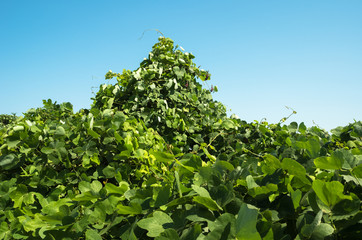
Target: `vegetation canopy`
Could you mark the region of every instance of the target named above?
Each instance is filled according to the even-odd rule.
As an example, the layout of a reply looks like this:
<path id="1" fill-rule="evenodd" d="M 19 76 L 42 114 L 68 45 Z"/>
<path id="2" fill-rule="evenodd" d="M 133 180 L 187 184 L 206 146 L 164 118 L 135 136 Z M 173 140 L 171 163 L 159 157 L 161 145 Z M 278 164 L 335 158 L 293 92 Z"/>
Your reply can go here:
<path id="1" fill-rule="evenodd" d="M 91 107 L 74 113 L 71 103 L 58 104 L 50 100 L 44 101 L 44 107 L 30 110 L 21 117 L 0 114 L 0 239 L 80 239 L 93 240 L 110 239 L 205 240 L 228 239 L 248 240 L 273 239 L 360 239 L 362 226 L 362 122 L 356 122 L 345 127 L 338 127 L 329 133 L 317 127 L 307 128 L 304 123 L 276 124 L 255 121 L 248 123 L 237 118 L 227 116 L 225 106 L 211 97 L 218 87 L 206 85 L 211 73 L 197 67 L 193 62 L 194 56 L 175 45 L 170 38 L 161 37 L 137 70 L 125 70 L 121 73 L 107 72 L 106 79 L 116 79 L 116 84 L 102 84 L 95 96 Z"/>

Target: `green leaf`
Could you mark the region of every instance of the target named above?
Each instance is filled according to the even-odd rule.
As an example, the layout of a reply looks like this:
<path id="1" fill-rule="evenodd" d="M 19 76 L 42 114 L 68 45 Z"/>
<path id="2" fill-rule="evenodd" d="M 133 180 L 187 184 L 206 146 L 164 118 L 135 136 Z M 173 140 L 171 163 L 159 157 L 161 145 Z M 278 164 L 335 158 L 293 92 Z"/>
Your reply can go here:
<path id="1" fill-rule="evenodd" d="M 81 202 L 84 201 L 89 201 L 94 202 L 100 197 L 91 193 L 93 192 L 87 191 L 89 192 L 82 193 L 75 196 L 76 197 L 71 200 Z"/>
<path id="2" fill-rule="evenodd" d="M 213 162 L 217 159 L 216 158 L 215 156 L 210 154 L 209 152 L 206 148 L 202 148 L 203 151 L 208 158 Z"/>
<path id="3" fill-rule="evenodd" d="M 290 158 L 284 158 L 282 162 L 282 168 L 287 171 L 288 171 L 289 174 L 297 176 L 304 176 L 306 175 L 306 171 L 304 167 L 301 164 L 294 160 Z"/>
<path id="4" fill-rule="evenodd" d="M 55 150 L 53 148 L 47 147 L 43 147 L 42 149 L 41 147 L 41 152 L 48 155 L 54 152 Z"/>
<path id="5" fill-rule="evenodd" d="M 140 220 L 137 224 L 139 227 L 148 231 L 147 236 L 152 237 L 156 237 L 160 235 L 160 234 L 166 230 L 165 225 L 174 223 L 171 217 L 165 213 L 160 211 L 155 211 L 152 216 L 152 217 L 145 218 Z"/>
<path id="6" fill-rule="evenodd" d="M 7 223 L 5 222 L 1 222 L 0 227 L 0 239 L 10 239 L 11 235 L 11 232 L 9 227 Z"/>
<path id="7" fill-rule="evenodd" d="M 156 197 L 155 198 L 155 206 L 156 208 L 168 203 L 169 198 L 170 196 L 171 190 L 170 186 L 163 186 L 157 193 Z"/>
<path id="8" fill-rule="evenodd" d="M 214 221 L 207 221 L 208 223 L 208 227 L 210 231 L 204 239 L 210 240 L 231 239 L 235 239 L 235 216 L 229 213 L 225 213 L 221 215 Z M 201 233 L 200 236 L 202 236 Z"/>
<path id="9" fill-rule="evenodd" d="M 117 142 L 123 144 L 123 138 L 120 136 L 118 132 L 114 132 L 114 136 Z"/>
<path id="10" fill-rule="evenodd" d="M 225 130 L 233 129 L 235 128 L 235 124 L 232 120 L 228 119 L 227 119 L 223 121 L 221 125 L 222 128 L 227 129 Z"/>
<path id="11" fill-rule="evenodd" d="M 305 134 L 305 133 L 307 129 L 304 123 L 305 122 L 303 122 L 299 124 L 299 126 L 298 130 L 301 134 Z"/>
<path id="12" fill-rule="evenodd" d="M 353 199 L 349 196 L 343 194 L 344 188 L 344 186 L 339 182 L 335 181 L 329 182 L 325 182 L 321 180 L 317 179 L 312 183 L 312 187 L 319 199 L 326 205 L 330 208 L 334 206 L 336 204 L 343 199 L 347 199 L 351 200 Z"/>
<path id="13" fill-rule="evenodd" d="M 21 126 L 17 125 L 19 126 L 14 126 L 13 130 L 16 132 L 17 131 L 23 131 L 24 130 L 24 126 Z"/>
<path id="14" fill-rule="evenodd" d="M 119 186 L 115 186 L 114 184 L 110 183 L 106 183 L 105 188 L 109 194 L 122 195 L 129 189 L 128 184 L 129 183 L 123 182 L 119 184 L 121 185 Z"/>
<path id="15" fill-rule="evenodd" d="M 58 126 L 56 129 L 55 134 L 57 136 L 63 136 L 67 133 L 65 133 L 65 130 L 62 126 Z"/>
<path id="16" fill-rule="evenodd" d="M 254 176 L 249 175 L 246 177 L 246 181 L 248 189 L 251 189 L 259 187 L 259 186 L 255 181 L 253 177 Z"/>
<path id="17" fill-rule="evenodd" d="M 185 73 L 185 70 L 184 69 L 180 69 L 178 66 L 174 66 L 173 69 L 174 72 L 177 77 L 177 79 L 182 79 Z"/>
<path id="18" fill-rule="evenodd" d="M 115 177 L 116 173 L 117 173 L 115 168 L 109 165 L 105 167 L 102 171 L 102 172 L 105 176 L 107 178 L 111 178 Z"/>
<path id="19" fill-rule="evenodd" d="M 318 140 L 317 140 L 313 138 L 311 139 L 309 139 L 308 142 L 305 143 L 305 148 L 307 152 L 307 154 L 310 158 L 314 158 L 318 157 L 320 152 L 321 146 Z"/>
<path id="20" fill-rule="evenodd" d="M 103 187 L 101 182 L 100 182 L 96 180 L 94 181 L 90 184 L 90 187 L 93 193 L 98 194 L 99 192 L 102 188 Z"/>
<path id="21" fill-rule="evenodd" d="M 223 210 L 214 200 L 208 197 L 196 196 L 194 198 L 193 196 L 193 201 L 200 204 L 213 211 Z"/>
<path id="22" fill-rule="evenodd" d="M 213 166 L 217 168 L 224 169 L 222 170 L 227 170 L 231 171 L 234 170 L 234 166 L 230 163 L 226 161 L 218 160 L 214 163 L 214 165 Z"/>
<path id="23" fill-rule="evenodd" d="M 257 218 L 259 213 L 258 209 L 251 205 L 243 203 L 241 206 L 239 211 L 237 217 L 235 225 L 236 232 L 236 236 L 238 240 L 261 240 L 260 234 L 258 232 L 256 226 L 257 222 Z"/>
<path id="24" fill-rule="evenodd" d="M 334 170 L 339 169 L 341 169 L 344 162 L 343 155 L 343 153 L 341 152 L 336 151 L 330 156 L 332 157 L 327 157 L 325 156 L 317 158 L 314 160 L 314 164 L 315 164 L 317 168 Z"/>
<path id="25" fill-rule="evenodd" d="M 209 193 L 205 188 L 194 185 L 192 185 L 192 189 L 198 194 L 202 197 L 211 198 Z"/>
<path id="26" fill-rule="evenodd" d="M 196 223 L 191 227 L 189 228 L 184 231 L 183 232 L 181 236 L 181 240 L 197 240 L 197 239 L 201 234 L 202 232 L 201 225 L 197 223 Z"/>
<path id="27" fill-rule="evenodd" d="M 272 155 L 268 154 L 264 156 L 264 160 L 262 165 L 262 169 L 263 173 L 268 174 L 273 174 L 278 168 L 282 168 L 282 164 L 281 164 L 279 159 Z"/>
<path id="28" fill-rule="evenodd" d="M 91 229 L 88 229 L 85 234 L 86 240 L 102 240 L 102 238 L 100 234 L 95 230 Z"/>
<path id="29" fill-rule="evenodd" d="M 7 139 L 6 143 L 9 148 L 14 148 L 22 141 L 18 140 L 15 140 L 11 141 Z"/>
<path id="30" fill-rule="evenodd" d="M 10 154 L 6 155 L 0 156 L 0 167 L 2 167 L 6 170 L 8 170 L 15 166 L 18 162 L 18 157 L 17 159 L 16 155 L 12 154 Z"/>
<path id="31" fill-rule="evenodd" d="M 310 238 L 313 233 L 315 229 L 321 222 L 321 221 L 323 214 L 322 210 L 320 210 L 315 217 L 312 223 L 311 224 L 307 224 L 303 226 L 301 231 L 302 235 L 308 238 Z"/>
<path id="32" fill-rule="evenodd" d="M 325 237 L 332 235 L 334 233 L 334 229 L 330 224 L 324 223 L 320 223 L 320 224 L 316 226 L 311 237 L 314 240 L 323 240 L 327 238 Z"/>
<path id="33" fill-rule="evenodd" d="M 362 178 L 362 164 L 360 164 L 354 168 L 353 169 L 352 171 L 354 175 L 358 178 Z"/>
<path id="34" fill-rule="evenodd" d="M 342 167 L 343 169 L 347 169 L 349 170 L 353 168 L 359 164 L 359 160 L 353 155 L 351 150 L 343 149 L 338 149 L 332 154 L 335 154 L 338 158 L 342 159 L 343 164 Z"/>
<path id="35" fill-rule="evenodd" d="M 130 215 L 134 215 L 141 214 L 142 212 L 142 206 L 137 203 L 131 203 L 130 206 L 125 206 L 121 204 L 118 204 L 117 206 L 118 212 L 119 214 Z"/>
<path id="36" fill-rule="evenodd" d="M 150 150 L 149 153 L 150 154 L 154 156 L 155 156 L 156 160 L 158 161 L 167 163 L 175 159 L 173 154 L 168 153 L 164 152 L 154 151 L 155 150 Z"/>
<path id="37" fill-rule="evenodd" d="M 268 195 L 272 193 L 277 191 L 278 190 L 278 186 L 275 184 L 270 183 L 265 186 L 261 186 L 249 189 L 248 193 L 252 196 L 255 197 L 259 195 Z"/>
<path id="38" fill-rule="evenodd" d="M 171 228 L 169 228 L 167 229 L 161 233 L 158 237 L 155 238 L 155 240 L 178 240 L 180 239 L 176 230 Z"/>
<path id="39" fill-rule="evenodd" d="M 87 129 L 88 134 L 94 138 L 96 139 L 100 138 L 100 135 L 96 132 L 93 130 L 89 128 L 90 129 Z"/>
<path id="40" fill-rule="evenodd" d="M 308 141 L 296 141 L 295 143 L 295 147 L 298 149 L 305 149 L 308 156 L 313 159 L 319 156 L 321 146 L 318 140 L 314 138 L 310 138 L 312 139 L 308 139 Z"/>
<path id="41" fill-rule="evenodd" d="M 297 190 L 292 192 L 291 195 L 291 196 L 293 203 L 294 209 L 297 209 L 300 205 L 300 201 L 302 197 L 302 193 L 298 188 Z"/>

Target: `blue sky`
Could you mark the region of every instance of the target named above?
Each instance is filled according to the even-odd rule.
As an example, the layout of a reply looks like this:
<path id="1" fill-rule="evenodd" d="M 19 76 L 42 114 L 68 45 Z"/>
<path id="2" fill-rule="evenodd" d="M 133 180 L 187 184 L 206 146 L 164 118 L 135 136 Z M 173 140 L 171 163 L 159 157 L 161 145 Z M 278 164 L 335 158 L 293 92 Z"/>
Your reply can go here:
<path id="1" fill-rule="evenodd" d="M 58 102 L 71 102 L 76 110 L 90 107 L 92 94 L 104 81 L 106 71 L 120 72 L 124 69 L 135 70 L 160 36 L 156 31 L 147 31 L 140 40 L 142 33 L 148 29 L 158 29 L 196 57 L 195 62 L 211 72 L 212 78 L 209 84 L 217 85 L 220 91 L 213 96 L 242 119 L 249 121 L 265 119 L 270 123 L 275 123 L 292 112 L 285 105 L 298 112 L 287 121 L 303 122 L 309 127 L 316 124 L 327 130 L 362 119 L 362 1 L 310 0 L 205 1 L 21 1 L 2 0 L 0 6 L 0 113 L 16 113 L 20 115 L 30 108 L 42 106 L 42 99 L 50 98 Z"/>

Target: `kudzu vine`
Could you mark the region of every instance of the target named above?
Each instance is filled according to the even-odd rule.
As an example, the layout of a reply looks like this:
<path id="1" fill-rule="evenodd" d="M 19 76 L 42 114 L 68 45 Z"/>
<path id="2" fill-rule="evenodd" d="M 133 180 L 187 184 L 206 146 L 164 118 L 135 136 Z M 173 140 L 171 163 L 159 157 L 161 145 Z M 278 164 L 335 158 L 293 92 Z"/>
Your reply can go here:
<path id="1" fill-rule="evenodd" d="M 256 121 L 249 123 L 234 116 L 227 117 L 225 105 L 212 99 L 212 93 L 218 90 L 216 86 L 206 84 L 211 78 L 209 71 L 201 69 L 193 62 L 194 56 L 178 46 L 170 39 L 162 36 L 136 70 L 125 70 L 121 73 L 107 72 L 104 78 L 116 80 L 114 84 L 102 84 L 94 97 L 91 107 L 74 113 L 72 103 L 58 103 L 44 99 L 42 108 L 31 109 L 21 117 L 1 115 L 0 134 L 0 239 L 85 239 L 90 240 L 113 239 L 202 240 L 225 239 L 255 240 L 264 239 L 359 239 L 362 227 L 362 122 L 355 122 L 346 126 L 333 129 L 330 134 L 318 127 L 307 128 L 304 123 L 292 122 L 286 126 L 284 121 L 274 124 Z"/>

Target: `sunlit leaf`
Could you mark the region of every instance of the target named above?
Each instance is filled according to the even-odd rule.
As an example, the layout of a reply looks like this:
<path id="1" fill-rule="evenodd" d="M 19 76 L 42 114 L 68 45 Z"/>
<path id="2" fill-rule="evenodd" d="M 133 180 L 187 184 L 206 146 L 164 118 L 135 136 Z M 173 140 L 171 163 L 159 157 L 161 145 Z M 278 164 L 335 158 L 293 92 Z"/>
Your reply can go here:
<path id="1" fill-rule="evenodd" d="M 137 224 L 140 228 L 146 229 L 148 231 L 147 236 L 152 237 L 156 237 L 160 235 L 161 233 L 165 231 L 167 224 L 171 224 L 174 222 L 173 221 L 170 216 L 169 217 L 166 213 L 159 211 L 155 211 L 151 217 L 145 218 L 139 221 Z"/>

